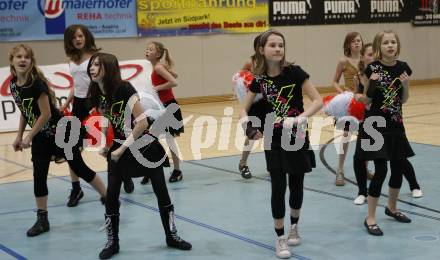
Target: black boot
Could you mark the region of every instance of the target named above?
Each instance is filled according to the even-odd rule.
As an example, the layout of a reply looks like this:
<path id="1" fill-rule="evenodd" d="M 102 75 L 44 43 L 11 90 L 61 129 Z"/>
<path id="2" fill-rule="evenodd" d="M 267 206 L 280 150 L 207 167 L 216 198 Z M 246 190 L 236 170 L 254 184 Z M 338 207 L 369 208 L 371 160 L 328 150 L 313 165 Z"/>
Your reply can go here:
<path id="1" fill-rule="evenodd" d="M 177 234 L 177 230 L 175 225 L 174 216 L 174 209 L 173 205 L 170 205 L 160 209 L 160 213 L 161 219 L 164 229 L 166 236 L 166 242 L 168 246 L 182 250 L 190 250 L 193 246 L 189 243 L 180 238 Z"/>
<path id="2" fill-rule="evenodd" d="M 105 227 L 107 234 L 107 242 L 103 250 L 100 252 L 99 257 L 101 259 L 108 259 L 119 252 L 119 239 L 118 235 L 119 231 L 119 214 L 115 214 L 109 215 L 105 214 Z"/>
<path id="3" fill-rule="evenodd" d="M 27 236 L 30 237 L 38 236 L 39 235 L 50 230 L 50 226 L 48 220 L 48 212 L 45 210 L 38 209 L 37 214 L 37 220 L 35 224 L 27 231 Z"/>

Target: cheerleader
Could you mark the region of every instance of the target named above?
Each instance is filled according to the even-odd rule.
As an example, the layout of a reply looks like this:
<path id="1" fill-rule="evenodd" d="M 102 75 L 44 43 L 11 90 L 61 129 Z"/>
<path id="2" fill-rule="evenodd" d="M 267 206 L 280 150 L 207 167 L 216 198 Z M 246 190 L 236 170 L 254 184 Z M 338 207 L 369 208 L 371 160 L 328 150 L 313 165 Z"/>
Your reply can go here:
<path id="1" fill-rule="evenodd" d="M 178 148 L 175 139 L 177 137 L 184 132 L 183 119 L 180 107 L 175 99 L 172 88 L 177 87 L 177 74 L 173 71 L 171 69 L 174 63 L 170 56 L 169 50 L 165 48 L 163 44 L 159 42 L 152 42 L 147 45 L 145 53 L 146 59 L 152 63 L 153 70 L 151 77 L 153 89 L 157 91 L 161 101 L 165 107 L 175 107 L 178 109 L 174 112 L 174 116 L 180 125 L 176 128 L 168 126 L 166 138 L 167 145 L 170 147 L 174 168 L 169 178 L 169 182 L 177 182 L 183 180 L 183 175 L 180 166 L 180 159 L 178 155 Z M 149 181 L 148 176 L 142 179 L 141 184 L 145 184 Z M 161 58 L 165 58 L 165 64 L 161 63 Z"/>
<path id="2" fill-rule="evenodd" d="M 90 106 L 87 102 L 86 97 L 90 83 L 87 73 L 87 65 L 91 56 L 95 53 L 102 50 L 96 46 L 94 36 L 86 26 L 79 24 L 74 24 L 67 27 L 64 33 L 64 50 L 69 59 L 69 71 L 73 78 L 73 85 L 65 102 L 60 109 L 62 112 L 67 110 L 70 104 L 72 104 L 72 116 L 76 116 L 83 123 L 89 115 Z M 80 182 L 78 176 L 69 168 L 72 182 L 72 188 L 67 205 L 69 207 L 76 207 L 84 194 L 80 186 Z M 134 189 L 134 185 L 131 179 L 124 181 L 124 188 L 127 193 L 131 193 Z M 80 141 L 81 145 L 85 134 L 85 129 L 82 129 Z"/>
<path id="3" fill-rule="evenodd" d="M 102 259 L 108 259 L 119 252 L 119 200 L 120 190 L 124 176 L 135 177 L 149 176 L 157 199 L 162 223 L 165 233 L 167 246 L 183 250 L 190 250 L 192 246 L 178 236 L 174 219 L 174 208 L 169 196 L 164 176 L 163 167 L 169 167 L 169 162 L 164 149 L 156 138 L 149 134 L 147 130 L 149 125 L 135 89 L 129 82 L 122 80 L 118 61 L 114 55 L 103 53 L 96 53 L 90 59 L 87 70 L 92 82 L 88 93 L 92 106 L 101 112 L 110 122 L 114 132 L 115 140 L 110 148 L 105 149 L 101 154 L 107 157 L 108 167 L 108 183 L 105 219 L 108 242 L 98 256 Z M 135 148 L 140 143 L 142 148 Z"/>
<path id="4" fill-rule="evenodd" d="M 48 82 L 43 74 L 36 64 L 34 53 L 30 47 L 22 44 L 14 47 L 9 54 L 9 58 L 11 73 L 13 77 L 10 83 L 10 91 L 17 105 L 21 112 L 17 136 L 12 145 L 15 152 L 31 148 L 33 170 L 34 192 L 37 208 L 37 221 L 27 232 L 27 236 L 31 237 L 39 235 L 50 230 L 48 218 L 47 204 L 48 196 L 47 179 L 50 161 L 60 162 L 62 158 L 66 159 L 64 150 L 57 146 L 55 142 L 55 137 L 57 125 L 62 115 L 56 107 L 56 101 L 54 93 L 48 86 Z M 73 155 L 73 159 L 67 160 L 70 168 L 82 178 L 91 184 L 101 195 L 101 202 L 105 202 L 106 192 L 105 187 L 100 177 L 85 164 L 80 154 L 78 144 L 72 148 Z M 26 125 L 30 125 L 31 129 L 23 139 L 23 137 Z"/>
<path id="5" fill-rule="evenodd" d="M 410 219 L 397 209 L 397 201 L 402 181 L 402 176 L 406 159 L 414 154 L 406 136 L 402 118 L 402 104 L 408 100 L 409 94 L 409 78 L 412 72 L 407 63 L 396 59 L 400 53 L 401 47 L 399 38 L 394 31 L 384 31 L 376 35 L 373 44 L 373 49 L 375 61 L 368 65 L 365 71 L 365 76 L 370 79 L 366 84 L 366 99 L 371 105 L 370 109 L 366 111 L 364 124 L 359 133 L 356 145 L 355 158 L 364 161 L 373 160 L 375 167 L 375 173 L 368 190 L 368 214 L 364 221 L 364 225 L 370 235 L 380 236 L 384 234 L 376 223 L 376 210 L 380 195 L 382 186 L 387 174 L 387 162 L 390 161 L 392 170 L 389 182 L 389 196 L 385 214 L 402 223 L 411 223 Z"/>
<path id="6" fill-rule="evenodd" d="M 357 75 L 358 71 L 357 66 L 360 60 L 360 53 L 363 43 L 360 33 L 356 32 L 351 32 L 346 35 L 343 46 L 344 55 L 339 61 L 337 65 L 335 74 L 333 80 L 333 85 L 338 93 L 346 91 L 355 92 L 355 86 L 353 82 L 353 78 Z M 349 130 L 350 122 L 345 122 L 344 130 L 342 140 L 342 148 L 343 150 L 338 159 L 338 167 L 335 182 L 335 186 L 345 186 L 344 171 L 344 166 L 346 155 L 348 150 L 349 142 Z M 345 85 L 343 89 L 339 84 L 340 79 L 342 75 L 344 76 Z"/>
<path id="7" fill-rule="evenodd" d="M 262 94 L 264 99 L 267 103 L 266 110 L 265 147 L 266 166 L 271 178 L 271 205 L 275 231 L 277 235 L 275 242 L 276 256 L 280 258 L 288 258 L 292 255 L 287 245 L 298 245 L 301 241 L 297 227 L 303 200 L 303 188 L 304 174 L 311 171 L 312 165 L 309 149 L 309 141 L 306 124 L 306 118 L 317 112 L 322 106 L 322 101 L 318 92 L 309 80 L 309 75 L 299 67 L 290 63 L 285 60 L 285 40 L 282 34 L 274 30 L 269 30 L 262 34 L 258 44 L 254 73 L 255 77 L 244 102 L 244 108 L 240 114 L 240 118 L 246 118 L 254 99 L 258 93 Z M 289 199 L 290 213 L 289 235 L 284 237 L 285 196 L 287 185 L 287 177 L 290 191 Z M 261 131 L 257 128 L 247 126 L 246 135 L 251 139 L 255 140 L 263 137 Z M 303 92 L 311 99 L 311 106 L 305 111 L 303 105 Z M 266 128 L 271 125 L 271 129 Z"/>
<path id="8" fill-rule="evenodd" d="M 234 92 L 240 102 L 244 102 L 244 99 L 249 89 L 250 84 L 253 79 L 253 73 L 256 59 L 256 55 L 254 54 L 250 57 L 250 61 L 244 64 L 242 70 L 237 73 L 233 76 Z M 244 179 L 248 179 L 252 178 L 251 172 L 247 164 L 247 160 L 252 149 L 254 141 L 249 139 L 246 135 L 242 155 L 238 167 L 241 175 Z M 249 110 L 249 116 L 256 116 L 260 120 L 261 124 L 260 131 L 263 132 L 264 121 L 265 113 L 265 103 L 260 93 L 255 99 Z M 253 45 L 255 54 L 257 51 L 258 43 L 260 38 L 260 34 L 254 38 Z"/>

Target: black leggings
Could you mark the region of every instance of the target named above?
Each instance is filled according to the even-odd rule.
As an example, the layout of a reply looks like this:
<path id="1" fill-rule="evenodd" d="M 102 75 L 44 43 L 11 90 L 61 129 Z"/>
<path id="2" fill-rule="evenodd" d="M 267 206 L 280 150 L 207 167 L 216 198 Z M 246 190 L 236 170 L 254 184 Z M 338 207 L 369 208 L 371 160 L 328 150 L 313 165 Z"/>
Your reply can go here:
<path id="1" fill-rule="evenodd" d="M 121 175 L 125 173 L 119 173 L 115 172 L 108 174 L 108 181 L 106 203 L 106 215 L 119 214 L 119 199 L 120 191 L 123 179 Z M 158 201 L 158 205 L 160 209 L 170 205 L 171 201 L 168 192 L 164 176 L 163 168 L 157 168 L 157 171 L 153 172 L 149 175 L 154 192 Z"/>
<path id="2" fill-rule="evenodd" d="M 43 197 L 48 195 L 47 179 L 50 162 L 50 160 L 33 160 L 33 166 L 34 188 L 34 193 L 35 197 Z M 79 150 L 74 148 L 73 151 L 73 156 L 72 160 L 67 160 L 68 165 L 75 173 L 78 176 L 90 183 L 96 177 L 96 173 L 87 166 L 84 161 Z"/>
<path id="3" fill-rule="evenodd" d="M 373 178 L 370 183 L 369 190 L 369 195 L 372 197 L 380 197 L 382 185 L 386 177 L 387 171 L 387 160 L 383 159 L 374 159 L 375 169 L 375 173 Z M 400 189 L 402 183 L 404 166 L 404 158 L 399 160 L 390 160 L 391 170 L 391 174 L 389 182 L 389 188 Z"/>
<path id="4" fill-rule="evenodd" d="M 389 186 L 393 188 L 400 188 L 402 183 L 401 176 L 402 173 L 409 183 L 409 185 L 411 190 L 416 189 L 421 189 L 416 179 L 414 169 L 412 165 L 409 160 L 405 158 L 401 160 L 390 160 L 391 172 L 391 176 Z M 354 157 L 354 170 L 359 190 L 358 195 L 362 195 L 367 196 L 367 171 L 365 161 Z M 385 175 L 381 182 L 381 186 L 386 176 L 387 168 L 385 163 Z M 384 165 L 378 167 L 383 171 L 382 167 Z M 375 190 L 373 194 L 377 194 L 377 190 Z M 377 189 L 377 185 L 376 183 L 374 189 Z M 377 172 L 377 168 L 375 171 Z M 375 165 L 376 168 L 376 162 Z M 371 190 L 371 184 L 370 187 Z"/>
<path id="5" fill-rule="evenodd" d="M 287 186 L 287 175 L 289 180 L 289 191 L 290 189 L 289 202 L 290 208 L 295 209 L 301 209 L 303 200 L 303 193 L 304 173 L 300 174 L 285 174 L 280 171 L 270 171 L 271 181 L 271 201 L 272 215 L 274 219 L 279 219 L 284 218 L 285 214 L 285 194 Z"/>

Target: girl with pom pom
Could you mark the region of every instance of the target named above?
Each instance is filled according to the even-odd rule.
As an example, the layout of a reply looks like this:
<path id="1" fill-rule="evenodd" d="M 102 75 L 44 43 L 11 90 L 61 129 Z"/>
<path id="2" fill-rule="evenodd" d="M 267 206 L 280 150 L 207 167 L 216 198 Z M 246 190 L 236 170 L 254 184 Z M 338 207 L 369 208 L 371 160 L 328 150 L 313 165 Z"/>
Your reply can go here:
<path id="1" fill-rule="evenodd" d="M 366 83 L 366 95 L 367 103 L 371 104 L 370 109 L 366 111 L 364 124 L 359 133 L 356 145 L 355 158 L 364 161 L 373 160 L 375 167 L 375 173 L 368 190 L 368 214 L 363 223 L 369 234 L 382 237 L 383 233 L 376 221 L 376 210 L 381 192 L 382 185 L 386 177 L 388 160 L 391 165 L 391 176 L 389 182 L 389 196 L 385 214 L 402 223 L 411 223 L 410 219 L 397 209 L 397 201 L 402 182 L 405 160 L 414 155 L 405 133 L 402 115 L 402 105 L 409 99 L 409 79 L 412 71 L 406 62 L 397 60 L 401 50 L 400 39 L 394 31 L 383 31 L 376 35 L 373 44 L 373 49 L 375 61 L 368 65 L 365 71 L 365 77 L 369 79 Z"/>
<path id="2" fill-rule="evenodd" d="M 107 118 L 111 124 L 114 131 L 115 140 L 105 155 L 108 165 L 108 180 L 106 208 L 105 216 L 107 236 L 107 242 L 99 255 L 100 259 L 108 259 L 119 252 L 119 211 L 120 205 L 119 201 L 120 191 L 124 175 L 132 177 L 150 176 L 154 192 L 157 198 L 160 216 L 165 234 L 167 246 L 183 250 L 190 250 L 193 246 L 178 236 L 174 218 L 174 207 L 169 196 L 164 176 L 163 167 L 169 167 L 169 162 L 165 151 L 156 137 L 151 134 L 149 130 L 151 120 L 139 101 L 139 95 L 131 84 L 127 81 L 122 80 L 118 60 L 114 55 L 105 53 L 96 53 L 91 57 L 87 68 L 91 83 L 88 94 L 91 101 L 91 105 Z"/>
<path id="3" fill-rule="evenodd" d="M 169 182 L 177 182 L 183 180 L 183 175 L 180 166 L 180 159 L 178 155 L 178 150 L 175 138 L 184 132 L 183 119 L 180 107 L 175 98 L 172 89 L 177 86 L 177 74 L 173 71 L 171 69 L 174 63 L 170 56 L 169 50 L 160 42 L 152 42 L 147 45 L 145 52 L 146 59 L 152 63 L 153 70 L 151 77 L 153 89 L 158 92 L 160 100 L 166 108 L 176 108 L 174 115 L 175 119 L 180 122 L 178 128 L 171 127 L 166 128 L 170 135 L 166 135 L 166 142 L 170 148 L 172 157 L 174 170 L 170 173 Z M 142 179 L 141 184 L 147 184 L 149 180 L 148 177 Z M 164 57 L 164 63 L 160 62 Z"/>
<path id="4" fill-rule="evenodd" d="M 322 100 L 318 92 L 309 79 L 309 75 L 300 67 L 285 61 L 285 42 L 284 37 L 281 33 L 270 29 L 262 34 L 257 47 L 255 67 L 254 71 L 255 76 L 244 102 L 244 107 L 240 114 L 240 118 L 246 118 L 257 93 L 261 93 L 267 103 L 266 110 L 266 128 L 271 124 L 271 129 L 264 129 L 265 139 L 265 147 L 266 167 L 270 174 L 271 182 L 271 207 L 275 231 L 277 235 L 275 242 L 276 256 L 280 258 L 289 258 L 291 254 L 288 245 L 297 245 L 301 243 L 297 227 L 303 200 L 303 191 L 304 173 L 312 171 L 312 164 L 309 151 L 309 140 L 307 130 L 307 119 L 322 108 Z M 287 185 L 289 186 L 290 223 L 288 236 L 284 236 L 285 196 Z M 251 139 L 257 140 L 264 136 L 258 127 L 253 127 L 246 124 L 246 135 Z M 311 99 L 311 105 L 304 110 L 303 93 Z"/>
<path id="5" fill-rule="evenodd" d="M 256 62 L 256 56 L 255 54 L 250 57 L 252 59 L 244 65 L 241 71 L 237 72 L 233 77 L 233 87 L 234 93 L 237 97 L 240 102 L 243 103 L 248 91 L 249 91 L 249 87 L 253 79 L 253 73 Z M 242 156 L 239 163 L 238 168 L 242 177 L 245 179 L 249 179 L 253 177 L 247 164 L 247 160 L 252 149 L 254 142 L 246 136 L 243 149 Z M 254 100 L 249 111 L 249 116 L 256 116 L 260 120 L 261 124 L 260 131 L 263 131 L 265 115 L 264 112 L 265 107 L 265 103 L 262 99 L 262 95 L 258 94 Z M 260 34 L 254 38 L 253 46 L 255 52 L 257 52 L 258 42 L 260 38 Z"/>
<path id="6" fill-rule="evenodd" d="M 346 35 L 343 46 L 344 55 L 338 62 L 332 84 L 338 93 L 342 93 L 346 91 L 353 93 L 355 90 L 355 86 L 352 79 L 357 75 L 358 71 L 357 66 L 360 60 L 360 53 L 363 43 L 360 33 L 356 32 L 351 32 Z M 341 140 L 342 144 L 342 153 L 339 154 L 338 163 L 338 168 L 336 173 L 335 186 L 345 186 L 344 171 L 344 166 L 346 155 L 348 150 L 350 134 L 349 130 L 350 122 L 346 120 L 344 127 L 343 135 Z M 339 82 L 342 75 L 344 76 L 344 87 L 339 86 Z M 337 116 L 335 116 L 336 120 L 336 125 L 339 125 Z M 347 106 L 341 104 L 341 109 Z"/>

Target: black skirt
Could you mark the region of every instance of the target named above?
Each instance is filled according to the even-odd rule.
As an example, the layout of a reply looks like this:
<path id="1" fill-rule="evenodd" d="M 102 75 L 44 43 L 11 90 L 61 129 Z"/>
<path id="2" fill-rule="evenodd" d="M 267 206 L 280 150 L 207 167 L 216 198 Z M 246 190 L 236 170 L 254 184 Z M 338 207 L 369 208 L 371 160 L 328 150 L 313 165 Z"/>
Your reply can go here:
<path id="1" fill-rule="evenodd" d="M 180 136 L 181 133 L 184 133 L 183 119 L 182 114 L 180 107 L 175 99 L 173 99 L 164 103 L 165 108 L 166 108 L 171 104 L 175 104 L 179 107 L 178 108 L 173 114 L 176 120 L 180 122 L 180 124 L 178 128 L 176 129 L 171 127 L 167 127 L 166 131 L 170 133 L 172 136 L 177 137 L 175 136 Z"/>
<path id="2" fill-rule="evenodd" d="M 296 151 L 285 151 L 279 142 L 271 142 L 271 150 L 264 150 L 265 154 L 267 171 L 280 171 L 284 173 L 291 174 L 301 174 L 311 172 L 316 166 L 315 158 L 313 150 L 309 150 L 310 147 L 308 134 L 305 139 L 305 143 L 301 148 Z"/>
<path id="3" fill-rule="evenodd" d="M 115 150 L 121 146 L 121 144 L 114 142 L 107 155 L 108 169 L 109 174 L 125 175 L 128 177 L 137 177 L 150 176 L 150 174 L 155 174 L 163 172 L 161 168 L 170 166 L 169 160 L 164 149 L 156 138 L 152 143 L 140 149 L 140 152 L 143 160 L 147 160 L 152 163 L 146 166 L 132 154 L 131 150 L 128 147 L 123 154 L 116 163 L 111 158 L 111 152 Z"/>
<path id="4" fill-rule="evenodd" d="M 405 132 L 400 129 L 393 131 L 389 131 L 380 133 L 383 138 L 383 145 L 378 147 L 374 149 L 367 149 L 367 147 L 362 147 L 362 140 L 367 140 L 367 144 L 370 146 L 374 145 L 376 141 L 369 135 L 364 131 L 363 127 L 361 127 L 358 136 L 356 144 L 356 148 L 354 157 L 363 160 L 372 160 L 376 159 L 395 160 L 404 159 L 415 155 L 407 138 Z"/>
<path id="5" fill-rule="evenodd" d="M 249 110 L 248 115 L 249 116 L 254 116 L 258 118 L 260 120 L 261 124 L 261 126 L 257 128 L 263 133 L 266 114 L 266 106 L 267 102 L 263 99 L 260 100 L 252 104 Z"/>

